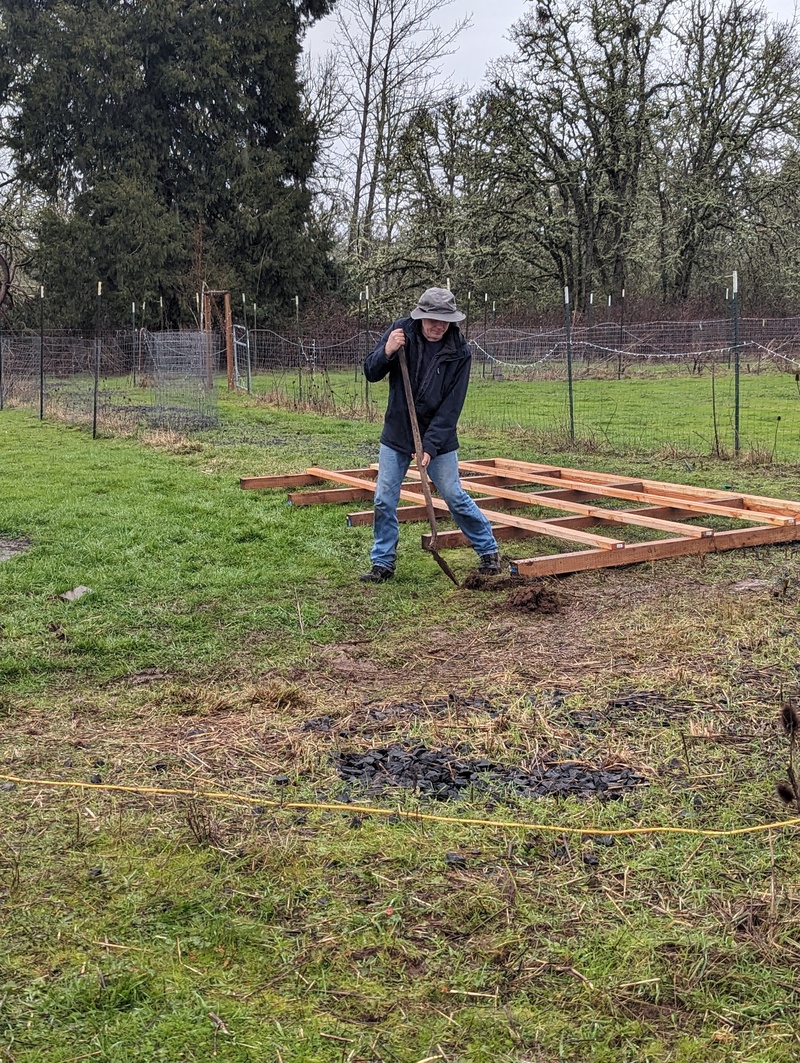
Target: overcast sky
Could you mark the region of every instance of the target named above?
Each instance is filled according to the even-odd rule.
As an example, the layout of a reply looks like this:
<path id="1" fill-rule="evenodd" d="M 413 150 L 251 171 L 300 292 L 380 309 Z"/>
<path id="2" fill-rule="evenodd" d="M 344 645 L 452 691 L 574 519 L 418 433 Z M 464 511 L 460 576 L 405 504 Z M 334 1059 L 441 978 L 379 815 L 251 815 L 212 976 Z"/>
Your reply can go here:
<path id="1" fill-rule="evenodd" d="M 441 16 L 440 22 L 444 29 L 466 14 L 471 14 L 472 26 L 461 34 L 458 50 L 444 64 L 443 73 L 451 75 L 458 86 L 467 81 L 473 87 L 480 84 L 490 61 L 513 50 L 508 38 L 510 28 L 531 6 L 531 0 L 454 0 Z M 333 33 L 336 18 L 332 16 L 317 24 L 308 35 L 307 47 L 313 54 L 321 54 L 328 50 L 328 44 Z M 765 6 L 770 14 L 782 18 L 790 18 L 795 8 L 795 0 L 766 0 Z"/>

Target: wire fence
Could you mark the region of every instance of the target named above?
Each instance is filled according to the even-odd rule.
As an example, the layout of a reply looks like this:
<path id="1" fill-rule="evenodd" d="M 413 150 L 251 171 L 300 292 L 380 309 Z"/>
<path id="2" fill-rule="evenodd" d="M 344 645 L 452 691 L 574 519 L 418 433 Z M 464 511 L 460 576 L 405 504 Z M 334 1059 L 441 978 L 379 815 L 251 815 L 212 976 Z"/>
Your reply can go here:
<path id="1" fill-rule="evenodd" d="M 143 427 L 185 432 L 214 427 L 218 422 L 218 393 L 214 382 L 225 347 L 224 339 L 215 333 L 194 331 L 152 333 L 145 330 L 120 332 L 111 336 L 91 337 L 67 332 L 43 331 L 34 333 L 0 335 L 0 409 L 15 406 L 37 410 L 40 416 L 91 427 L 94 434 L 114 435 L 131 433 Z"/>
<path id="2" fill-rule="evenodd" d="M 464 427 L 541 435 L 543 444 L 578 442 L 598 448 L 728 455 L 741 452 L 758 459 L 792 460 L 800 457 L 800 318 L 737 320 L 731 317 L 705 321 L 632 323 L 606 322 L 579 328 L 521 328 L 491 325 L 471 330 L 472 380 L 461 421 Z M 385 407 L 387 383 L 367 384 L 362 372 L 363 359 L 379 339 L 380 333 L 362 331 L 319 339 L 290 338 L 262 328 L 251 333 L 252 390 L 268 404 L 315 411 L 334 416 L 379 419 Z"/>
<path id="3" fill-rule="evenodd" d="M 578 328 L 521 328 L 485 323 L 469 330 L 473 377 L 461 421 L 465 429 L 529 434 L 546 446 L 576 442 L 587 448 L 726 455 L 741 453 L 763 460 L 800 460 L 800 318 L 738 320 L 734 316 L 705 321 L 605 322 Z M 94 433 L 113 434 L 157 427 L 186 433 L 218 425 L 218 388 L 222 372 L 260 405 L 370 421 L 382 419 L 388 384 L 369 384 L 362 373 L 363 360 L 381 337 L 366 322 L 341 322 L 310 338 L 299 323 L 294 337 L 265 328 L 234 326 L 231 346 L 233 365 L 227 366 L 225 336 L 216 332 L 127 330 L 99 338 L 54 331 L 0 336 L 0 406 L 26 406 L 45 416 L 91 426 Z"/>

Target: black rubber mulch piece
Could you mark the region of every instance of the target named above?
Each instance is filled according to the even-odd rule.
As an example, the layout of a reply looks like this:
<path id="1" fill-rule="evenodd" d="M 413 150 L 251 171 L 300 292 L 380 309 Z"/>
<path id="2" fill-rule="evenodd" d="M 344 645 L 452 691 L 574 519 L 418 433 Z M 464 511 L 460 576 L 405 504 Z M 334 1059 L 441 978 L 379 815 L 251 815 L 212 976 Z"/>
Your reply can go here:
<path id="1" fill-rule="evenodd" d="M 509 790 L 520 797 L 571 796 L 586 799 L 610 800 L 618 798 L 646 783 L 646 778 L 627 766 L 594 767 L 582 761 L 561 761 L 546 758 L 533 769 L 510 766 L 484 758 L 463 759 L 450 749 L 434 750 L 421 745 L 392 744 L 373 748 L 363 752 L 343 752 L 336 756 L 339 775 L 349 783 L 361 783 L 372 793 L 393 787 L 411 789 L 437 800 L 452 800 L 472 791 L 496 795 Z"/>

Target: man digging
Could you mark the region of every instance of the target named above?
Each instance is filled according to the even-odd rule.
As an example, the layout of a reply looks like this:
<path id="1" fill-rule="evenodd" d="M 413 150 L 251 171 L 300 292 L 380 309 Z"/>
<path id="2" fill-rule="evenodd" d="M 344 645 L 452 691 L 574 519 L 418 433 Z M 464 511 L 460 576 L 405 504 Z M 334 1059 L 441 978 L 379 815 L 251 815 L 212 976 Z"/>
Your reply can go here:
<path id="1" fill-rule="evenodd" d="M 464 536 L 469 540 L 480 559 L 478 571 L 484 575 L 500 575 L 501 567 L 498 548 L 490 523 L 461 485 L 458 468 L 457 422 L 467 393 L 471 362 L 469 347 L 457 324 L 466 316 L 457 310 L 454 296 L 446 289 L 435 287 L 426 290 L 409 316 L 394 323 L 365 361 L 364 372 L 368 381 L 376 382 L 389 374 L 389 399 L 380 441 L 379 467 L 374 500 L 374 542 L 371 554 L 372 570 L 359 578 L 364 582 L 383 583 L 394 575 L 399 532 L 397 512 L 402 482 L 415 455 L 412 425 L 397 352 L 404 347 L 423 451 L 420 461 Z"/>

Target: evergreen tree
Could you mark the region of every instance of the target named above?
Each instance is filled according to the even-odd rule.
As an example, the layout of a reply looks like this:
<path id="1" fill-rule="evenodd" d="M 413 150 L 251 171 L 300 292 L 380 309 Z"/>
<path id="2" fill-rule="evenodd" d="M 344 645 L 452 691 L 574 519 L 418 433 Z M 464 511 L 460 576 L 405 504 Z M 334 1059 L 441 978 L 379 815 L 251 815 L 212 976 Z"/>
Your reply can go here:
<path id="1" fill-rule="evenodd" d="M 0 94 L 12 107 L 1 136 L 14 157 L 17 184 L 46 198 L 40 229 L 40 265 L 53 298 L 60 298 L 74 322 L 91 307 L 94 280 L 101 279 L 118 317 L 132 300 L 165 298 L 171 320 L 178 321 L 202 283 L 244 291 L 262 306 L 287 304 L 296 292 L 324 283 L 327 272 L 326 245 L 315 238 L 306 183 L 316 152 L 316 130 L 301 112 L 297 65 L 301 38 L 310 21 L 328 12 L 330 0 L 37 0 L 0 0 Z"/>

